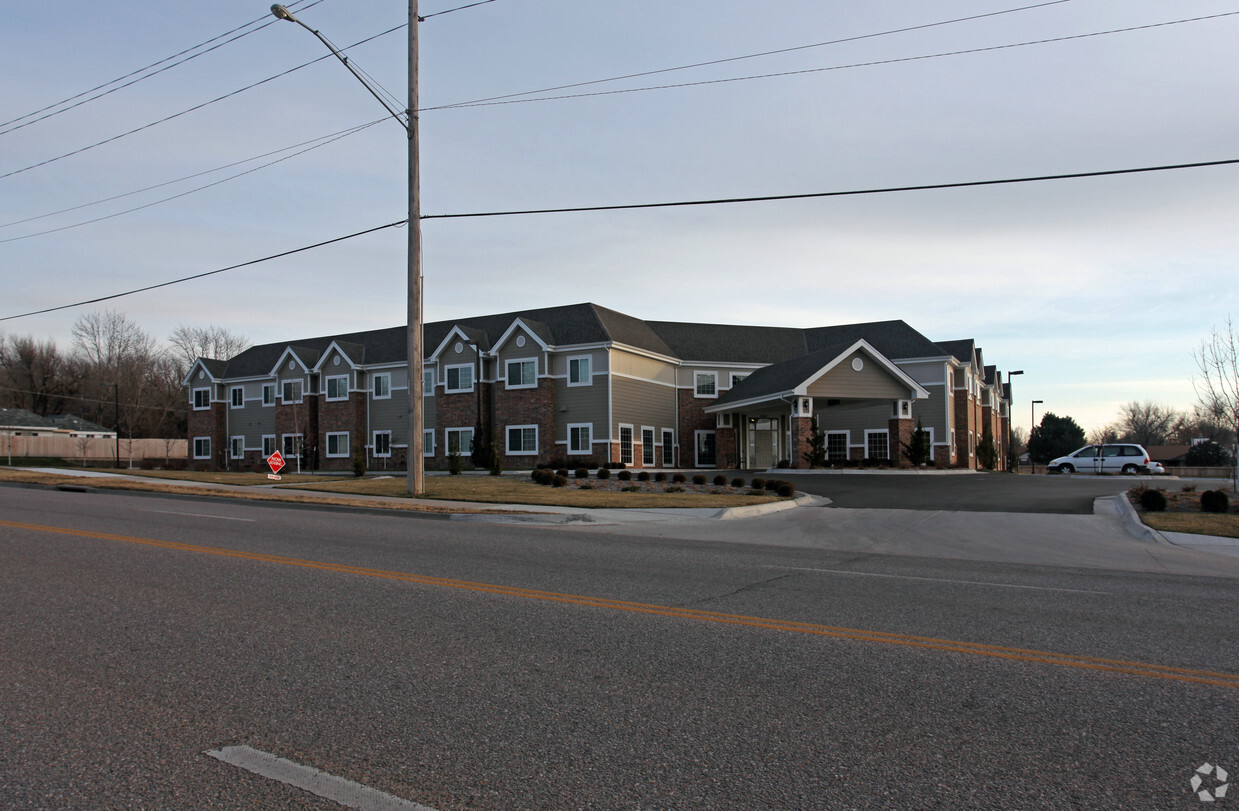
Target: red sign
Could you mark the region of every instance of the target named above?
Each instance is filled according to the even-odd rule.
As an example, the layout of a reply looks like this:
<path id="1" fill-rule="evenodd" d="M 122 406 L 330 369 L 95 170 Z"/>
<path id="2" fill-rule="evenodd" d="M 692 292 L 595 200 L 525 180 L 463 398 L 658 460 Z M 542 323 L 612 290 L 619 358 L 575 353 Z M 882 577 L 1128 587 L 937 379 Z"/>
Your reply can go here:
<path id="1" fill-rule="evenodd" d="M 273 473 L 278 473 L 286 464 L 284 459 L 279 451 L 277 450 L 266 460 Z"/>

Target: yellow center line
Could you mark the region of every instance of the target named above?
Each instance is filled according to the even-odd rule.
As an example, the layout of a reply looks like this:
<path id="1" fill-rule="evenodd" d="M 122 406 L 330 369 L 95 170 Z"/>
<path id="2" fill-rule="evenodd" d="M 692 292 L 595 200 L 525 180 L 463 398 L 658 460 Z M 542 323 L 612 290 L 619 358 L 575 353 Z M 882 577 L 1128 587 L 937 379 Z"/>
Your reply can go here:
<path id="1" fill-rule="evenodd" d="M 1138 662 L 1043 651 L 888 632 L 858 629 L 595 597 L 391 571 L 371 568 L 137 537 L 0 520 L 0 527 L 52 533 L 291 566 L 440 587 L 660 616 L 705 621 L 717 623 L 968 654 L 1082 669 L 1120 673 L 1239 689 L 1239 674 L 1183 668 Z"/>

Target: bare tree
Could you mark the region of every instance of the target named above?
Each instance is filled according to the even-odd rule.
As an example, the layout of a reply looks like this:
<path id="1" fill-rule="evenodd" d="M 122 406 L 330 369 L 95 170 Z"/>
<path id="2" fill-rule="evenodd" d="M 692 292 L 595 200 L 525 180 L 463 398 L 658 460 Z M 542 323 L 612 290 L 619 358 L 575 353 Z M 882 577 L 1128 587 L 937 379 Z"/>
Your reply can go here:
<path id="1" fill-rule="evenodd" d="M 1091 430 L 1088 435 L 1088 441 L 1092 444 L 1101 444 L 1114 443 L 1119 440 L 1119 431 L 1115 424 L 1110 424 L 1096 427 Z"/>
<path id="2" fill-rule="evenodd" d="M 1239 437 L 1239 347 L 1233 323 L 1228 316 L 1225 332 L 1220 332 L 1215 326 L 1209 338 L 1204 340 L 1195 355 L 1199 375 L 1194 381 L 1200 411 L 1221 423 L 1233 427 Z M 1235 473 L 1235 485 L 1239 489 L 1239 466 Z"/>
<path id="3" fill-rule="evenodd" d="M 1121 406 L 1117 430 L 1123 440 L 1136 443 L 1145 446 L 1166 444 L 1180 415 L 1173 408 L 1151 402 L 1138 403 L 1134 401 Z"/>
<path id="4" fill-rule="evenodd" d="M 71 363 L 59 351 L 53 341 L 40 342 L 32 337 L 0 336 L 0 402 L 44 416 L 61 413 L 66 409 L 66 400 L 74 395 L 78 382 Z"/>
<path id="5" fill-rule="evenodd" d="M 232 332 L 225 328 L 213 325 L 198 327 L 182 325 L 176 328 L 169 337 L 169 342 L 178 361 L 182 363 L 186 371 L 200 357 L 226 360 L 249 348 L 250 343 L 246 337 Z"/>
<path id="6" fill-rule="evenodd" d="M 109 311 L 88 313 L 79 317 L 72 327 L 77 362 L 81 365 L 85 417 L 102 424 L 116 424 L 117 432 L 130 437 L 157 435 L 162 411 L 154 401 L 157 378 L 154 373 L 163 356 L 154 339 L 122 313 Z"/>

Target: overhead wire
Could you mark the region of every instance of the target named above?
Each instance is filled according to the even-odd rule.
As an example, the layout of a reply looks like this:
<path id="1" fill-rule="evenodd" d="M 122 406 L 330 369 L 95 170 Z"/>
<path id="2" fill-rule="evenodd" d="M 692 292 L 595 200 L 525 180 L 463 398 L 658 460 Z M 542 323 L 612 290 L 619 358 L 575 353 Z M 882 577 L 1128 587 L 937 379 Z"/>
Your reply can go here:
<path id="1" fill-rule="evenodd" d="M 1091 178 L 1234 165 L 1239 165 L 1239 158 L 1131 168 L 998 179 L 823 192 L 612 205 L 421 215 L 420 220 L 477 218 L 545 214 L 571 213 L 739 204 L 764 202 L 966 188 Z M 406 219 L 222 268 L 104 296 L 23 313 L 0 317 L 0 322 L 14 320 L 107 301 L 203 278 L 315 249 L 391 228 L 404 226 L 410 221 Z"/>
<path id="2" fill-rule="evenodd" d="M 168 57 L 65 99 L 6 122 L 1 122 L 0 135 L 4 135 L 79 107 L 172 69 L 259 31 L 277 21 L 267 15 L 266 20 L 259 18 Z M 210 44 L 255 25 L 257 27 L 198 52 L 192 53 Z M 309 8 L 326 0 L 313 0 L 304 8 Z M 81 98 L 97 91 L 104 91 L 88 98 Z M 170 64 L 165 64 L 182 56 L 186 57 Z"/>

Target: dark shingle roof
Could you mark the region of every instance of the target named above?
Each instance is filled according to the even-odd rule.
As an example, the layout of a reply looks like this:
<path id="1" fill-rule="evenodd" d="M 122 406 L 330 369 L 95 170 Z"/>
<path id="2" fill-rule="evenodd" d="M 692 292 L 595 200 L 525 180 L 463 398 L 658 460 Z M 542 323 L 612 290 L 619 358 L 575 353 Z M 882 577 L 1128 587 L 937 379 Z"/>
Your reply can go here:
<path id="1" fill-rule="evenodd" d="M 718 398 L 717 405 L 743 401 L 759 397 L 767 397 L 792 390 L 856 343 L 852 341 L 823 348 L 794 358 L 757 369 Z"/>
<path id="2" fill-rule="evenodd" d="M 669 348 L 669 354 L 684 360 L 696 361 L 725 360 L 740 363 L 776 363 L 803 355 L 806 351 L 805 334 L 803 330 L 793 328 L 652 321 L 648 323 L 651 329 L 659 335 Z"/>
<path id="3" fill-rule="evenodd" d="M 808 350 L 813 351 L 822 347 L 843 343 L 850 344 L 862 338 L 888 359 L 895 360 L 932 357 L 943 357 L 945 351 L 902 320 L 891 320 L 805 329 Z"/>
<path id="4" fill-rule="evenodd" d="M 974 358 L 975 342 L 974 338 L 941 342 L 937 342 L 937 346 L 961 362 L 967 364 L 971 364 Z"/>

